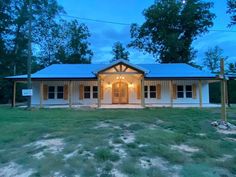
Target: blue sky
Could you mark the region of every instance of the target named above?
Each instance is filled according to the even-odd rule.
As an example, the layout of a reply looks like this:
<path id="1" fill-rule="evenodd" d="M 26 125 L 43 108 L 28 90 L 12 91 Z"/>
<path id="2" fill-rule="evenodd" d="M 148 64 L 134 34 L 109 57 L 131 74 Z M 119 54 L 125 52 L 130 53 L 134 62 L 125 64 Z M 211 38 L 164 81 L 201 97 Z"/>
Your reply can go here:
<path id="1" fill-rule="evenodd" d="M 84 18 L 118 22 L 129 24 L 134 23 L 142 24 L 144 22 L 144 18 L 142 14 L 143 10 L 153 4 L 154 0 L 127 0 L 123 1 L 119 0 L 88 0 L 90 1 L 82 0 L 58 0 L 59 4 L 63 6 L 68 15 Z M 94 51 L 93 63 L 107 63 L 112 57 L 111 51 L 114 42 L 119 41 L 126 45 L 130 40 L 130 26 L 126 25 L 120 25 L 101 23 L 94 22 L 83 20 L 78 20 L 82 23 L 85 23 L 89 28 L 91 35 L 90 41 L 92 50 Z M 216 32 L 212 31 L 208 33 L 198 37 L 198 39 L 193 42 L 193 46 L 198 52 L 196 62 L 200 65 L 205 52 L 209 47 L 213 47 L 216 45 L 220 46 L 224 51 L 224 55 L 229 57 L 229 61 L 236 61 L 236 33 L 226 32 Z M 214 22 L 214 26 L 210 29 L 217 29 L 232 30 L 236 31 L 236 26 L 232 28 L 227 28 L 229 21 L 229 17 L 226 13 L 226 0 L 213 0 L 214 4 L 214 8 L 212 10 L 217 16 Z M 156 60 L 150 55 L 146 54 L 134 49 L 128 49 L 130 53 L 130 61 L 134 63 L 152 63 Z"/>

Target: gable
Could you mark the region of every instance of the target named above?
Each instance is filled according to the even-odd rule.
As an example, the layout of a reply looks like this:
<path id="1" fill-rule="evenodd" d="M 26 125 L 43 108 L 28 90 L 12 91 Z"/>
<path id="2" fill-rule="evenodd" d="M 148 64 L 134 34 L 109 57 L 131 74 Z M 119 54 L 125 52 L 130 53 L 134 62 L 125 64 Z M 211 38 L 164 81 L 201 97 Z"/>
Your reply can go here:
<path id="1" fill-rule="evenodd" d="M 147 71 L 139 66 L 138 65 L 134 65 L 130 63 L 127 61 L 122 60 L 118 60 L 114 62 L 109 65 L 106 66 L 95 72 L 93 73 L 98 74 L 115 74 L 113 73 L 120 74 L 129 74 L 127 73 L 134 74 L 140 73 L 142 74 L 147 73 Z"/>
<path id="2" fill-rule="evenodd" d="M 98 73 L 103 74 L 126 74 L 131 73 L 129 74 L 133 73 L 131 74 L 136 74 L 140 73 L 140 71 L 134 68 L 132 68 L 126 65 L 122 64 L 118 64 L 110 68 L 106 69 L 101 72 Z"/>

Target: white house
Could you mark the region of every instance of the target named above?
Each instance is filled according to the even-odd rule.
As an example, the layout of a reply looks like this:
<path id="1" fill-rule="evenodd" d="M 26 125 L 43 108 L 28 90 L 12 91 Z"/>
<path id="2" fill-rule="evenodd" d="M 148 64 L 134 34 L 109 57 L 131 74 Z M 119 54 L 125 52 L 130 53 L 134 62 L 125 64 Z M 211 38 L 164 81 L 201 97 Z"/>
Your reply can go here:
<path id="1" fill-rule="evenodd" d="M 176 107 L 180 106 L 191 107 L 207 107 L 209 104 L 209 82 L 216 82 L 216 75 L 204 72 L 189 65 L 185 64 L 132 64 L 123 60 L 117 60 L 116 62 L 109 64 L 55 64 L 41 70 L 33 74 L 32 75 L 32 82 L 33 96 L 31 97 L 33 106 L 38 106 L 42 107 L 52 105 L 60 105 L 77 106 L 81 105 L 103 107 L 109 106 L 114 107 L 136 105 L 141 107 L 152 106 L 167 106 Z M 14 82 L 14 91 L 17 82 L 25 82 L 27 78 L 27 75 L 20 75 L 16 76 L 6 77 Z M 15 92 L 12 97 L 15 101 Z"/>

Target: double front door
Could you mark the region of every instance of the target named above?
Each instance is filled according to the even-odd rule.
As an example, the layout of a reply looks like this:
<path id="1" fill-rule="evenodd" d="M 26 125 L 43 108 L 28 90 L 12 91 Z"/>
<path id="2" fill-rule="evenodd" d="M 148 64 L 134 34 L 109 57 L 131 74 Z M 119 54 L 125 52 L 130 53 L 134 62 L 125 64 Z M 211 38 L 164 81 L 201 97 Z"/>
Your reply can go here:
<path id="1" fill-rule="evenodd" d="M 115 104 L 128 104 L 128 84 L 124 82 L 118 81 L 120 82 L 117 82 L 113 84 L 112 85 L 112 103 Z"/>

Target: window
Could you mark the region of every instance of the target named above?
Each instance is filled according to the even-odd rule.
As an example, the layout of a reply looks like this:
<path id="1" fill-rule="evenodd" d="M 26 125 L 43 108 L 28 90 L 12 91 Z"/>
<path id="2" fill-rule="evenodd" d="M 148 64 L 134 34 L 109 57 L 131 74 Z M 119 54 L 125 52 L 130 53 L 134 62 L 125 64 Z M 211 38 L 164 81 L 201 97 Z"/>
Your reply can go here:
<path id="1" fill-rule="evenodd" d="M 57 99 L 63 99 L 64 95 L 64 87 L 62 86 L 58 86 L 57 89 Z"/>
<path id="2" fill-rule="evenodd" d="M 185 91 L 186 89 L 186 98 L 192 98 L 192 93 L 193 95 L 192 90 L 192 86 L 190 85 L 186 85 L 185 89 L 186 87 Z"/>
<path id="3" fill-rule="evenodd" d="M 49 86 L 48 89 L 48 98 L 51 99 L 55 99 L 55 87 L 53 86 Z"/>
<path id="4" fill-rule="evenodd" d="M 150 98 L 156 98 L 156 86 L 150 86 Z"/>
<path id="5" fill-rule="evenodd" d="M 93 98 L 98 98 L 98 87 L 97 86 L 93 86 Z"/>
<path id="6" fill-rule="evenodd" d="M 184 87 L 182 85 L 178 85 L 177 88 L 177 97 L 180 98 L 184 98 Z"/>
<path id="7" fill-rule="evenodd" d="M 144 97 L 147 98 L 148 98 L 148 86 L 144 86 Z"/>
<path id="8" fill-rule="evenodd" d="M 90 99 L 90 86 L 84 86 L 84 98 L 86 99 Z"/>

